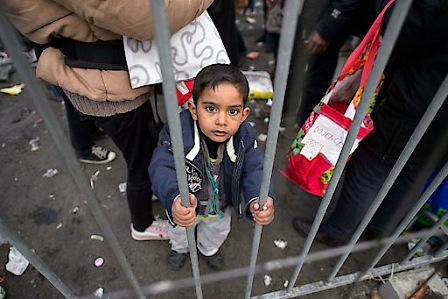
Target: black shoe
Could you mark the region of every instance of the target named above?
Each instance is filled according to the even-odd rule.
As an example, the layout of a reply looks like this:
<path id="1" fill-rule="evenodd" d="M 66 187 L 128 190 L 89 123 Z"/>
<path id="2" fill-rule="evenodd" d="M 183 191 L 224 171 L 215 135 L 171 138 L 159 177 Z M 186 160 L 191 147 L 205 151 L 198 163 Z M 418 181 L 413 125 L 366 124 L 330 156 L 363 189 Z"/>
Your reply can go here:
<path id="1" fill-rule="evenodd" d="M 292 223 L 294 228 L 302 237 L 307 238 L 312 225 L 312 220 L 304 219 L 302 219 L 297 217 L 293 219 Z"/>
<path id="2" fill-rule="evenodd" d="M 375 232 L 377 231 L 372 230 L 367 227 L 362 234 L 361 237 L 362 238 L 365 240 L 369 241 L 377 239 L 381 238 L 380 237 L 379 233 Z"/>
<path id="3" fill-rule="evenodd" d="M 345 245 L 348 243 L 348 239 L 341 239 L 332 237 L 323 232 L 318 232 L 315 238 L 315 240 L 326 245 L 330 247 L 337 247 Z M 294 228 L 302 237 L 307 238 L 312 226 L 313 220 L 303 219 L 297 217 L 293 219 L 293 226 Z"/>
<path id="4" fill-rule="evenodd" d="M 222 268 L 223 264 L 223 259 L 221 255 L 220 256 L 218 252 L 211 256 L 204 256 L 208 266 L 213 269 L 217 270 Z"/>
<path id="5" fill-rule="evenodd" d="M 179 253 L 175 251 L 172 250 L 168 258 L 167 265 L 170 270 L 176 271 L 180 269 L 183 265 L 185 260 L 186 254 L 184 253 Z"/>
<path id="6" fill-rule="evenodd" d="M 256 45 L 258 43 L 266 43 L 266 32 L 264 32 L 263 35 L 262 35 L 258 38 L 255 40 Z"/>
<path id="7" fill-rule="evenodd" d="M 95 164 L 104 164 L 113 161 L 116 157 L 116 153 L 112 151 L 110 151 L 99 146 L 92 146 L 92 148 L 91 153 L 85 156 L 81 157 L 78 158 L 79 161 L 84 163 Z"/>

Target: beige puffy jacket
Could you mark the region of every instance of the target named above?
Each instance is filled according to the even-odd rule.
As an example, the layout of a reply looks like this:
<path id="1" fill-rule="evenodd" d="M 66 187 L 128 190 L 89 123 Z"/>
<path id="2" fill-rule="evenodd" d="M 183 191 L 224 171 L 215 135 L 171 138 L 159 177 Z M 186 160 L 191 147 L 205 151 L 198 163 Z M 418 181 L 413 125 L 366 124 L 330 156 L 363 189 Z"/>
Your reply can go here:
<path id="1" fill-rule="evenodd" d="M 24 35 L 32 41 L 39 44 L 49 43 L 53 37 L 64 37 L 83 42 L 94 42 L 100 40 L 104 41 L 122 39 L 123 35 L 142 40 L 154 40 L 154 30 L 149 0 L 5 0 L 1 0 L 0 4 L 3 11 L 16 28 Z M 96 101 L 121 101 L 134 98 L 149 91 L 151 87 L 131 88 L 128 72 L 91 69 L 71 68 L 65 65 L 63 55 L 57 48 L 49 47 L 41 54 L 36 71 L 38 77 L 50 83 L 60 86 L 69 91 L 89 98 Z M 173 33 L 186 25 L 205 11 L 214 0 L 165 0 L 170 30 Z"/>

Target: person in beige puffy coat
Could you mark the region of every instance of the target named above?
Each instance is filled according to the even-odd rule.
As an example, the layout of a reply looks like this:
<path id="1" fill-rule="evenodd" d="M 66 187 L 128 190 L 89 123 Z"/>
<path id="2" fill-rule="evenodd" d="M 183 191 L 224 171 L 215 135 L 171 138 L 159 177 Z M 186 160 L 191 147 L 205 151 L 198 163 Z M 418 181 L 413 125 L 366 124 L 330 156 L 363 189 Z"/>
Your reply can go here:
<path id="1" fill-rule="evenodd" d="M 131 218 L 131 237 L 136 240 L 167 240 L 167 220 L 155 219 L 152 212 L 151 185 L 147 169 L 158 140 L 158 133 L 149 99 L 152 89 L 148 86 L 132 89 L 125 59 L 122 35 L 141 40 L 154 40 L 154 31 L 150 3 L 146 0 L 87 0 L 83 1 L 73 0 L 2 0 L 0 4 L 2 11 L 16 28 L 26 37 L 43 48 L 36 69 L 36 76 L 44 81 L 61 87 L 77 110 L 81 112 L 85 118 L 90 118 L 110 136 L 122 153 L 127 165 L 127 197 Z M 173 33 L 186 25 L 205 11 L 213 0 L 165 0 L 170 32 Z"/>

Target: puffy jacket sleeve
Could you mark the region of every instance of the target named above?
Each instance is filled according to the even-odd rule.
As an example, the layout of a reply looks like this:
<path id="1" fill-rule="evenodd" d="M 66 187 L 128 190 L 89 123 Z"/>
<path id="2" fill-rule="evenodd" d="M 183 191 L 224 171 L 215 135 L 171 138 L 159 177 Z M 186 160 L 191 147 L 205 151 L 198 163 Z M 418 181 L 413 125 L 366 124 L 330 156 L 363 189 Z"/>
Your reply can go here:
<path id="1" fill-rule="evenodd" d="M 154 40 L 154 30 L 152 14 L 150 6 L 151 1 L 145 0 L 86 0 L 82 1 L 76 0 L 53 0 L 67 8 L 96 26 L 103 28 L 118 34 L 131 37 L 140 40 Z M 165 0 L 165 5 L 167 13 L 170 32 L 173 33 L 185 26 L 205 11 L 214 0 Z"/>
<path id="2" fill-rule="evenodd" d="M 140 40 L 154 40 L 154 31 L 152 13 L 149 0 L 87 0 L 83 1 L 75 0 L 2 0 L 0 4 L 3 11 L 17 29 L 34 42 L 41 44 L 48 43 L 52 38 L 61 36 L 85 42 L 93 42 L 99 39 L 104 40 L 118 39 L 122 36 L 128 36 Z M 170 32 L 174 33 L 196 18 L 206 10 L 213 0 L 165 0 Z"/>
<path id="3" fill-rule="evenodd" d="M 161 146 L 158 146 L 154 151 L 149 168 L 149 172 L 152 185 L 152 191 L 158 198 L 165 208 L 169 217 L 172 218 L 171 213 L 172 202 L 179 193 L 178 183 L 177 179 L 173 153 L 171 146 L 171 141 L 168 124 L 165 124 L 161 136 Z"/>
<path id="4" fill-rule="evenodd" d="M 327 41 L 329 42 L 333 41 L 336 37 L 348 24 L 354 15 L 355 13 L 359 13 L 358 7 L 361 5 L 361 2 L 366 0 L 335 0 L 330 2 L 329 8 L 325 12 L 316 27 L 317 32 Z"/>
<path id="5" fill-rule="evenodd" d="M 79 16 L 60 5 L 50 0 L 24 0 L 20 1 L 12 0 L 1 0 L 0 5 L 2 10 L 14 26 L 24 35 L 32 41 L 39 44 L 45 44 L 51 41 L 52 38 L 61 36 L 87 42 L 93 42 L 98 39 L 95 35 L 90 24 Z M 114 36 L 118 35 L 102 30 L 105 37 Z"/>

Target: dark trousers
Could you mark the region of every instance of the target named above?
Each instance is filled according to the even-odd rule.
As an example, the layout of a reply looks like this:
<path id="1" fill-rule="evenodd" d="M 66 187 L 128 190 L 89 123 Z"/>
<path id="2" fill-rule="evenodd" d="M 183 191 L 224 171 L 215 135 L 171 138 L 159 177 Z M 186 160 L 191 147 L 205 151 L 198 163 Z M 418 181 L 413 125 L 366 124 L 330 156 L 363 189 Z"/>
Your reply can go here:
<path id="1" fill-rule="evenodd" d="M 93 119 L 86 117 L 75 108 L 71 102 L 63 92 L 62 98 L 64 100 L 67 117 L 67 120 L 69 128 L 71 142 L 77 156 L 78 157 L 82 157 L 88 155 L 91 151 L 91 149 L 94 144 L 94 139 L 98 132 L 98 128 L 95 123 Z"/>
<path id="2" fill-rule="evenodd" d="M 267 32 L 265 37 L 266 41 L 274 56 L 275 62 L 277 62 L 278 58 L 278 50 L 279 46 L 280 34 L 279 33 Z"/>
<path id="3" fill-rule="evenodd" d="M 244 41 L 239 32 L 235 22 L 236 17 L 235 14 L 235 9 L 233 0 L 215 0 L 210 6 L 207 10 L 217 29 L 221 37 L 224 46 L 228 54 L 231 64 L 237 66 L 239 65 L 240 55 L 244 55 L 247 50 Z"/>
<path id="4" fill-rule="evenodd" d="M 285 101 L 283 109 L 283 115 L 289 111 L 296 111 L 295 121 L 300 127 L 307 118 L 315 106 L 325 94 L 332 81 L 337 64 L 339 55 L 339 50 L 349 35 L 348 31 L 338 35 L 337 39 L 331 42 L 326 51 L 319 55 L 311 54 L 308 50 L 305 42 L 308 37 L 303 35 L 308 31 L 299 26 L 297 31 L 290 63 L 287 85 L 285 92 Z"/>
<path id="5" fill-rule="evenodd" d="M 367 212 L 394 165 L 392 162 L 384 162 L 377 158 L 375 154 L 365 149 L 361 144 L 347 164 L 345 177 L 343 183 L 341 194 L 334 210 L 328 218 L 324 222 L 322 226 L 322 231 L 335 238 L 342 239 L 349 238 L 362 220 Z M 397 178 L 390 190 L 368 225 L 368 229 L 376 235 L 381 236 L 389 234 L 403 218 L 420 196 L 424 186 L 424 180 L 419 179 L 417 173 L 421 170 L 410 167 L 405 167 Z"/>
<path id="6" fill-rule="evenodd" d="M 350 35 L 355 35 L 360 37 L 364 36 L 373 21 L 376 14 L 373 6 L 376 1 L 369 1 L 365 0 L 360 2 L 357 11 L 347 25 L 338 32 L 330 42 L 326 51 L 318 55 L 312 54 L 308 51 L 306 41 L 318 23 L 324 12 L 331 7 L 328 1 L 314 1 L 310 0 L 304 2 L 301 14 L 298 23 L 294 42 L 293 51 L 291 58 L 283 110 L 283 114 L 286 115 L 290 112 L 296 112 L 295 119 L 295 124 L 302 125 L 309 115 L 315 106 L 325 94 L 332 81 L 337 64 L 339 55 L 339 50 Z"/>
<path id="7" fill-rule="evenodd" d="M 127 165 L 127 193 L 128 206 L 130 211 L 132 224 L 136 230 L 143 231 L 150 226 L 154 219 L 152 211 L 152 199 L 151 182 L 149 176 L 148 169 L 152 156 L 154 150 L 157 145 L 158 137 L 153 131 L 154 121 L 153 113 L 150 102 L 149 101 L 132 111 L 107 117 L 93 117 L 97 126 L 101 127 L 111 138 L 122 153 Z"/>
<path id="8" fill-rule="evenodd" d="M 94 137 L 98 134 L 98 129 L 93 119 L 80 113 L 73 105 L 61 88 L 57 86 L 49 84 L 47 87 L 54 95 L 60 98 L 64 101 L 71 143 L 77 157 L 82 157 L 88 155 L 91 151 L 91 149 L 94 144 Z"/>

